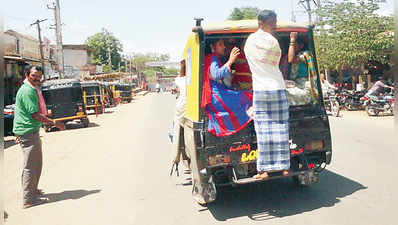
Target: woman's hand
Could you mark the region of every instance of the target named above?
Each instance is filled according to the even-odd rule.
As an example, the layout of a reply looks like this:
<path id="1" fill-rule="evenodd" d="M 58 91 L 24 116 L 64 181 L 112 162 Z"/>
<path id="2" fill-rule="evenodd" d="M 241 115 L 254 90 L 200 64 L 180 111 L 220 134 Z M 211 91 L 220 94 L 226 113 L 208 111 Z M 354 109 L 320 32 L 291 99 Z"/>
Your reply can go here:
<path id="1" fill-rule="evenodd" d="M 236 47 L 234 47 L 231 51 L 229 59 L 227 63 L 226 63 L 230 68 L 231 66 L 236 60 L 240 53 L 240 49 Z"/>
<path id="2" fill-rule="evenodd" d="M 297 32 L 291 32 L 290 35 L 290 42 L 295 42 L 298 34 Z"/>

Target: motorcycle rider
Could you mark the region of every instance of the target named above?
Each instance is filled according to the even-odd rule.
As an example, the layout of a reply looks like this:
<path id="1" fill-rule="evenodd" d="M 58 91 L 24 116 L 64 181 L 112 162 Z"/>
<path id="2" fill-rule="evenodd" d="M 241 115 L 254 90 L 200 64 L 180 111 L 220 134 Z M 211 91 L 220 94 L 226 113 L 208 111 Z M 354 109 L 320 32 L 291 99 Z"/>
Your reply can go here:
<path id="1" fill-rule="evenodd" d="M 393 90 L 394 90 L 394 87 L 386 85 L 384 82 L 386 81 L 385 78 L 381 77 L 379 77 L 377 82 L 371 87 L 365 95 L 367 97 L 372 99 L 377 100 L 379 95 L 384 92 L 384 88 L 389 88 Z"/>

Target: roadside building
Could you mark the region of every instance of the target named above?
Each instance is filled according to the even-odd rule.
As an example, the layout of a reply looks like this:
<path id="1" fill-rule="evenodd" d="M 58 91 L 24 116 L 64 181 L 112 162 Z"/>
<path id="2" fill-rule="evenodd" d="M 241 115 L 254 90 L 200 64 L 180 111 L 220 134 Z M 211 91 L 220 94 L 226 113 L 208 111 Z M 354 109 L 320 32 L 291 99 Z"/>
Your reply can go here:
<path id="1" fill-rule="evenodd" d="M 41 65 L 40 58 L 39 41 L 30 35 L 22 34 L 13 30 L 8 30 L 3 34 L 4 52 L 4 68 L 5 72 L 4 81 L 4 105 L 14 104 L 16 93 L 23 81 L 24 69 L 25 64 L 37 65 Z M 43 53 L 45 67 L 44 76 L 45 77 L 53 73 L 55 68 L 54 54 L 54 49 L 51 48 L 49 40 L 44 37 L 43 46 Z"/>
<path id="2" fill-rule="evenodd" d="M 103 68 L 97 68 L 99 67 L 92 63 L 91 56 L 93 50 L 86 45 L 82 44 L 83 45 L 63 45 L 64 61 L 65 78 L 74 78 L 79 79 L 85 76 L 90 75 L 97 73 L 97 70 L 101 70 Z"/>

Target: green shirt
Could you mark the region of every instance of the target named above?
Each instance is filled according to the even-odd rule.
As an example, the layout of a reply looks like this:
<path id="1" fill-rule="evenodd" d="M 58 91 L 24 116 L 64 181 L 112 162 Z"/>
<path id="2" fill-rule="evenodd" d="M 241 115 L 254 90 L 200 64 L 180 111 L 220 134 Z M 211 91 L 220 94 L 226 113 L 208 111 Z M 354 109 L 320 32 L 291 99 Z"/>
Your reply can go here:
<path id="1" fill-rule="evenodd" d="M 39 111 L 39 103 L 37 94 L 35 89 L 31 85 L 24 83 L 20 88 L 17 93 L 16 100 L 16 105 L 14 113 L 13 133 L 17 135 L 22 135 L 35 132 L 39 130 L 42 124 L 41 122 L 36 120 L 32 118 L 31 114 L 35 113 Z"/>

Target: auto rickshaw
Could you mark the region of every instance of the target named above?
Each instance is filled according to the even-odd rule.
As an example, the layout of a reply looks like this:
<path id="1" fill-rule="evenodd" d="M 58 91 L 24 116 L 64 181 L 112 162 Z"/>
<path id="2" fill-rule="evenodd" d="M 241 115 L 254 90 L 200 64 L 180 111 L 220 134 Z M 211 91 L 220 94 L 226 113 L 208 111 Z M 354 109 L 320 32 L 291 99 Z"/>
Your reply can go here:
<path id="1" fill-rule="evenodd" d="M 88 82 L 81 82 L 81 85 L 83 93 L 83 99 L 87 110 L 94 110 L 99 114 L 103 113 L 105 107 L 103 103 L 104 91 L 101 87 L 99 82 L 94 81 L 90 81 Z"/>
<path id="2" fill-rule="evenodd" d="M 210 41 L 216 38 L 237 39 L 242 43 L 252 33 L 259 29 L 257 20 L 228 21 L 213 25 L 201 25 L 201 19 L 197 19 L 185 47 L 183 57 L 186 63 L 186 78 L 187 82 L 186 93 L 186 113 L 179 145 L 181 156 L 187 162 L 191 170 L 193 187 L 192 194 L 194 199 L 200 204 L 206 204 L 216 200 L 218 188 L 224 186 L 237 186 L 257 182 L 267 182 L 252 178 L 257 172 L 256 166 L 257 152 L 257 140 L 253 122 L 249 123 L 245 128 L 232 135 L 223 137 L 217 137 L 208 131 L 208 118 L 201 106 L 201 100 L 204 71 L 204 59 L 209 47 Z M 283 54 L 287 54 L 290 32 L 298 32 L 306 41 L 307 51 L 299 57 L 308 65 L 308 82 L 310 87 L 309 96 L 309 102 L 302 103 L 289 101 L 289 132 L 291 160 L 290 177 L 299 185 L 310 185 L 318 181 L 320 172 L 331 162 L 332 153 L 331 136 L 328 118 L 324 107 L 315 51 L 313 35 L 313 27 L 292 23 L 279 23 L 275 34 L 280 44 Z M 281 179 L 286 177 L 279 173 L 270 173 L 269 179 Z"/>
<path id="3" fill-rule="evenodd" d="M 120 83 L 115 86 L 116 90 L 120 92 L 121 101 L 127 102 L 130 103 L 132 101 L 133 97 L 132 86 L 130 84 Z"/>
<path id="4" fill-rule="evenodd" d="M 112 83 L 106 82 L 100 82 L 101 88 L 104 94 L 104 103 L 106 108 L 112 107 L 116 106 L 114 98 L 114 96 L 112 88 Z"/>
<path id="5" fill-rule="evenodd" d="M 57 122 L 61 122 L 66 123 L 70 121 L 78 120 L 82 123 L 84 127 L 88 127 L 89 123 L 89 120 L 87 116 L 86 108 L 83 101 L 82 94 L 82 89 L 79 80 L 71 79 L 62 79 L 58 80 L 53 80 L 45 81 L 42 86 L 42 93 L 45 100 L 48 112 L 48 117 L 55 120 Z M 51 130 L 52 126 L 44 125 L 45 131 L 47 132 Z"/>

